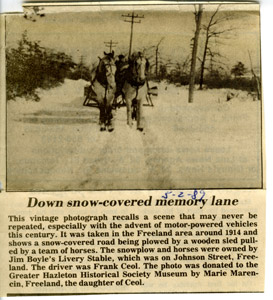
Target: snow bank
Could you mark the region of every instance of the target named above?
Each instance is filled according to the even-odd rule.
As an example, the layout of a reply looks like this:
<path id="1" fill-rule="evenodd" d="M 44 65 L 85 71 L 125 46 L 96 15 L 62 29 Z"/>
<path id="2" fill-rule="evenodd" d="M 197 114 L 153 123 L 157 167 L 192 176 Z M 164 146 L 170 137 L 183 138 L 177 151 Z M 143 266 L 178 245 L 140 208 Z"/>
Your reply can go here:
<path id="1" fill-rule="evenodd" d="M 129 129 L 126 124 L 126 108 L 123 107 L 113 113 L 116 125 L 114 133 L 100 132 L 98 122 L 99 109 L 83 106 L 84 94 L 84 87 L 88 82 L 81 80 L 66 80 L 63 85 L 49 90 L 39 90 L 40 102 L 27 101 L 23 98 L 8 102 L 8 149 L 9 187 L 16 189 L 69 189 L 81 190 L 138 188 L 145 189 L 172 189 L 201 187 L 220 188 L 256 187 L 261 183 L 261 101 L 253 101 L 252 96 L 242 91 L 231 91 L 237 93 L 230 101 L 226 101 L 228 89 L 195 90 L 193 103 L 188 103 L 188 87 L 177 87 L 166 82 L 156 83 L 150 82 L 150 87 L 158 86 L 158 97 L 152 97 L 155 107 L 147 106 L 143 108 L 146 125 L 143 133 L 138 132 L 135 127 Z"/>
<path id="2" fill-rule="evenodd" d="M 89 83 L 83 79 L 75 80 L 65 79 L 64 83 L 56 87 L 47 90 L 43 89 L 36 89 L 37 93 L 41 100 L 37 102 L 35 101 L 27 100 L 23 97 L 18 97 L 14 100 L 7 101 L 8 110 L 12 115 L 16 115 L 24 113 L 32 113 L 39 110 L 48 109 L 54 110 L 57 109 L 61 109 L 62 106 L 66 104 L 71 104 L 71 100 L 77 99 L 76 103 L 77 103 L 79 107 L 82 106 L 82 101 L 84 93 L 84 86 Z"/>

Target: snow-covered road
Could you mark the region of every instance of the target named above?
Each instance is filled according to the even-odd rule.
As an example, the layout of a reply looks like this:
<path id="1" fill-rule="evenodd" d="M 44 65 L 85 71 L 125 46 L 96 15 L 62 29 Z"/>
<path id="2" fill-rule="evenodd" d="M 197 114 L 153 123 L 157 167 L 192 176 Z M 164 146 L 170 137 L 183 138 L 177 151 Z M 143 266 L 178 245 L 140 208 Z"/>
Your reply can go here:
<path id="1" fill-rule="evenodd" d="M 153 97 L 154 107 L 144 107 L 146 127 L 143 133 L 126 125 L 126 110 L 124 106 L 115 112 L 115 129 L 113 133 L 99 131 L 98 118 L 99 109 L 82 106 L 84 81 L 66 80 L 62 86 L 46 91 L 40 91 L 41 101 L 37 103 L 20 99 L 8 102 L 7 154 L 7 174 L 8 190 L 26 191 L 31 190 L 91 190 L 126 189 L 168 189 L 191 188 L 226 188 L 257 187 L 261 185 L 261 101 L 254 101 L 243 92 L 236 98 L 226 103 L 226 90 L 195 91 L 194 103 L 187 104 L 187 89 L 164 83 L 159 84 L 159 97 Z"/>

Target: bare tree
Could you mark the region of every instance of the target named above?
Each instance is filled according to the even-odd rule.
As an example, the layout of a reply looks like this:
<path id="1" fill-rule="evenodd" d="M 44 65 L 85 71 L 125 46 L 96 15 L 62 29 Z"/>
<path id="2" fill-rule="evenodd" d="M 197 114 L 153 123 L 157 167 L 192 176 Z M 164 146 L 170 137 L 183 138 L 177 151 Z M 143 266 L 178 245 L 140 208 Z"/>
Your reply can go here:
<path id="1" fill-rule="evenodd" d="M 159 65 L 159 45 L 160 45 L 164 38 L 161 38 L 161 39 L 157 44 L 155 47 L 156 48 L 155 53 L 155 61 L 156 59 L 155 64 L 155 69 L 156 77 L 158 77 Z"/>
<path id="2" fill-rule="evenodd" d="M 154 67 L 155 75 L 155 76 L 158 80 L 160 65 L 162 62 L 161 58 L 160 60 L 160 56 L 159 47 L 160 45 L 164 39 L 164 38 L 165 37 L 161 38 L 157 44 L 149 47 L 148 48 L 144 48 L 146 54 L 146 58 L 150 61 L 150 66 L 153 67 Z M 155 48 L 155 53 L 154 51 Z"/>
<path id="3" fill-rule="evenodd" d="M 218 58 L 222 57 L 220 53 L 213 50 L 210 46 L 210 42 L 213 37 L 214 41 L 224 34 L 234 29 L 232 28 L 228 28 L 220 30 L 219 28 L 219 24 L 226 21 L 230 19 L 231 18 L 227 15 L 219 16 L 219 12 L 221 5 L 218 5 L 216 9 L 209 18 L 208 24 L 202 26 L 205 31 L 205 37 L 204 48 L 202 57 L 201 61 L 200 76 L 199 87 L 201 91 L 203 87 L 204 75 L 206 61 L 208 56 L 210 57 L 210 62 L 216 62 L 214 57 L 218 57 Z"/>
<path id="4" fill-rule="evenodd" d="M 179 83 L 184 84 L 188 81 L 189 77 L 189 72 L 191 60 L 190 61 L 190 56 L 187 56 L 182 62 L 180 61 L 178 62 L 177 60 L 173 65 L 174 69 L 173 70 L 179 79 Z"/>
<path id="5" fill-rule="evenodd" d="M 260 100 L 261 100 L 261 86 L 260 77 L 255 74 L 257 73 L 255 73 L 253 68 L 251 56 L 249 51 L 248 49 L 248 53 L 250 61 L 251 68 L 251 72 L 256 84 L 257 99 Z"/>
<path id="6" fill-rule="evenodd" d="M 195 5 L 195 14 L 194 12 L 195 17 L 195 22 L 196 26 L 192 51 L 191 69 L 190 73 L 189 90 L 189 97 L 188 102 L 191 103 L 193 102 L 193 96 L 195 80 L 195 76 L 196 70 L 195 72 L 197 56 L 198 43 L 201 26 L 201 23 L 203 11 L 203 6 L 204 5 L 200 4 L 198 6 L 198 10 Z"/>

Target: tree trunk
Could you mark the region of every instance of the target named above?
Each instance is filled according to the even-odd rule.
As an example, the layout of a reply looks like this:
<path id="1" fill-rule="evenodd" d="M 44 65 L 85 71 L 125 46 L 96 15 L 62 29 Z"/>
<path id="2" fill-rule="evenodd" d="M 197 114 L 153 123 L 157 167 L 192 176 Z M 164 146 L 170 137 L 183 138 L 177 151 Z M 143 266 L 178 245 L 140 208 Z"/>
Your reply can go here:
<path id="1" fill-rule="evenodd" d="M 158 79 L 158 47 L 157 45 L 156 52 L 156 79 Z"/>
<path id="2" fill-rule="evenodd" d="M 199 89 L 202 90 L 203 87 L 204 73 L 205 66 L 207 51 L 208 48 L 209 36 L 207 32 L 205 44 L 203 55 L 203 56 L 201 64 L 200 79 L 199 85 Z"/>
<path id="3" fill-rule="evenodd" d="M 193 96 L 195 80 L 195 70 L 197 57 L 198 43 L 199 35 L 201 27 L 201 22 L 203 10 L 203 5 L 199 4 L 199 6 L 198 10 L 195 15 L 196 29 L 194 37 L 194 41 L 192 53 L 191 69 L 190 73 L 189 90 L 189 97 L 188 102 L 191 103 L 193 102 Z"/>

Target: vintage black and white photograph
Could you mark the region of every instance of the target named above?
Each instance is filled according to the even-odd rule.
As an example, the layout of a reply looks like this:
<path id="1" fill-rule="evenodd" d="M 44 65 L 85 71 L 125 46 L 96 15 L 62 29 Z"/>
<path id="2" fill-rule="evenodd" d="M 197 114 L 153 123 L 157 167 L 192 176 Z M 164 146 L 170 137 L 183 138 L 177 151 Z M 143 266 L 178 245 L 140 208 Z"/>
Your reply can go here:
<path id="1" fill-rule="evenodd" d="M 259 7 L 255 4 L 182 5 L 108 6 L 93 7 L 76 12 L 61 10 L 57 13 L 48 8 L 28 7 L 24 14 L 5 15 L 6 48 L 7 158 L 7 191 L 65 191 L 190 189 L 263 188 L 262 102 L 261 93 Z"/>

